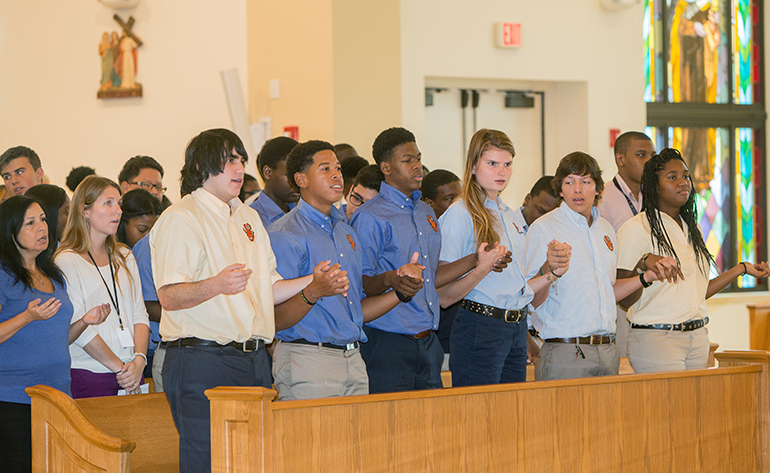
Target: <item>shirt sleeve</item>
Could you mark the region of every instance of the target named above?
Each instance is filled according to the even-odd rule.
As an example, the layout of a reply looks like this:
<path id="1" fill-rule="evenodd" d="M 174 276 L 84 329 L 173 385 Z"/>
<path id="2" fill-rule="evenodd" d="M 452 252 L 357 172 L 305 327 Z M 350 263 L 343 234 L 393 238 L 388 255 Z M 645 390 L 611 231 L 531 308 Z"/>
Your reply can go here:
<path id="1" fill-rule="evenodd" d="M 126 259 L 127 268 L 131 275 L 131 279 L 133 280 L 133 287 L 131 292 L 132 298 L 133 321 L 134 325 L 139 324 L 143 324 L 149 326 L 149 319 L 142 295 L 142 284 L 137 263 L 133 255 L 129 253 Z"/>
<path id="2" fill-rule="evenodd" d="M 308 256 L 304 247 L 293 234 L 283 231 L 278 231 L 269 233 L 271 246 L 277 263 L 277 272 L 285 279 L 292 279 L 304 276 L 303 269 L 307 267 Z"/>
<path id="3" fill-rule="evenodd" d="M 440 256 L 439 260 L 445 262 L 453 262 L 468 255 L 468 242 L 475 242 L 475 238 L 472 220 L 465 206 L 460 203 L 455 203 L 446 210 L 439 220 L 442 240 Z"/>
<path id="4" fill-rule="evenodd" d="M 139 271 L 142 290 L 142 296 L 145 301 L 158 301 L 157 293 L 154 284 L 152 272 L 152 267 L 151 256 L 149 246 L 149 235 L 139 241 L 134 247 L 133 251 Z"/>
<path id="5" fill-rule="evenodd" d="M 534 222 L 527 233 L 526 240 L 526 247 L 524 264 L 526 275 L 525 279 L 528 280 L 536 276 L 546 259 L 548 244 L 552 239 L 547 228 L 543 225 L 538 225 L 538 222 Z"/>
<path id="6" fill-rule="evenodd" d="M 150 236 L 150 243 L 153 278 L 158 288 L 171 284 L 195 282 L 195 273 L 198 265 L 205 253 L 203 242 L 194 222 L 188 215 L 178 212 L 172 212 L 161 216 Z M 184 234 L 183 238 L 177 237 Z"/>
<path id="7" fill-rule="evenodd" d="M 617 269 L 633 270 L 636 265 L 643 254 L 651 250 L 651 242 L 649 233 L 641 222 L 636 219 L 633 219 L 628 221 L 620 227 L 617 237 L 618 256 Z"/>
<path id="8" fill-rule="evenodd" d="M 71 324 L 81 319 L 90 308 L 85 308 L 85 295 L 83 290 L 84 282 L 82 278 L 83 272 L 74 258 L 80 257 L 71 252 L 67 252 L 60 255 L 56 258 L 56 264 L 59 266 L 67 281 L 67 292 L 73 307 L 73 312 Z M 89 325 L 80 336 L 76 339 L 74 343 L 81 348 L 91 342 L 99 333 L 93 327 Z"/>
<path id="9" fill-rule="evenodd" d="M 382 251 L 382 246 L 385 239 L 384 230 L 381 224 L 368 212 L 360 210 L 354 214 L 352 221 L 352 226 L 356 232 L 361 242 L 362 254 L 362 274 L 365 276 L 375 276 L 377 269 L 377 262 Z"/>

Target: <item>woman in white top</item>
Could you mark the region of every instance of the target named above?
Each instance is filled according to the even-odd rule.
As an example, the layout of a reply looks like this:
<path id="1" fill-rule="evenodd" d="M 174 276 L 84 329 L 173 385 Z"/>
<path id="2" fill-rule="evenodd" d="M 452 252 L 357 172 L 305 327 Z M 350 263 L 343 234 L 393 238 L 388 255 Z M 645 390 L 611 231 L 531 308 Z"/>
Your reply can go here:
<path id="1" fill-rule="evenodd" d="M 643 211 L 622 226 L 618 234 L 618 269 L 618 278 L 631 276 L 637 272 L 652 267 L 660 257 L 652 253 L 676 258 L 684 278 L 677 284 L 649 283 L 642 281 L 644 286 L 620 302 L 623 307 L 630 307 L 627 316 L 632 325 L 628 341 L 628 355 L 630 363 L 636 372 L 651 372 L 706 368 L 709 350 L 707 306 L 706 300 L 726 287 L 740 276 L 748 275 L 758 278 L 770 277 L 767 263 L 742 262 L 709 281 L 710 266 L 714 261 L 706 246 L 699 226 L 689 171 L 679 151 L 667 148 L 651 158 L 645 165 L 642 179 Z"/>
<path id="2" fill-rule="evenodd" d="M 113 310 L 102 325 L 88 327 L 70 348 L 72 363 L 72 394 L 74 398 L 114 395 L 122 388 L 129 393 L 139 393 L 145 365 L 149 334 L 149 322 L 142 295 L 140 278 L 136 262 L 128 247 L 117 241 L 116 236 L 122 213 L 120 206 L 121 192 L 117 184 L 106 178 L 89 175 L 77 188 L 72 198 L 71 209 L 61 244 L 56 256 L 56 263 L 60 266 L 68 281 L 67 290 L 76 313 L 83 313 L 85 308 L 108 302 Z"/>
<path id="3" fill-rule="evenodd" d="M 453 284 L 439 289 L 442 307 L 462 299 L 461 307 L 453 324 L 450 339 L 450 366 L 454 386 L 523 382 L 526 378 L 527 342 L 527 308 L 537 293 L 542 292 L 568 269 L 569 246 L 551 242 L 554 249 L 560 249 L 562 256 L 558 265 L 553 258 L 553 250 L 548 253 L 550 265 L 544 264 L 540 275 L 527 282 L 522 270 L 525 242 L 525 234 L 513 220 L 514 210 L 502 201 L 499 195 L 507 186 L 512 174 L 512 163 L 515 152 L 511 141 L 504 132 L 482 128 L 473 135 L 469 146 L 461 196 L 440 218 L 442 238 L 441 261 L 454 261 L 474 251 L 480 246 L 499 244 L 511 250 L 513 261 L 500 273 L 492 272 L 489 264 L 480 264 L 466 276 Z"/>

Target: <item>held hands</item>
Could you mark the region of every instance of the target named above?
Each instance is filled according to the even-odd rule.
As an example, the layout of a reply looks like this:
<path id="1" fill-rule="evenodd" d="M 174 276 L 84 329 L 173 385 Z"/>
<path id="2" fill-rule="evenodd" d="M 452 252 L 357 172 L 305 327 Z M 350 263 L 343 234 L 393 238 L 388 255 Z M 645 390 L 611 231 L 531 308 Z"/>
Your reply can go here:
<path id="1" fill-rule="evenodd" d="M 246 269 L 245 264 L 237 263 L 228 266 L 214 277 L 217 281 L 219 289 L 219 294 L 232 295 L 237 294 L 245 290 L 248 281 L 253 271 L 250 269 Z"/>
<path id="2" fill-rule="evenodd" d="M 644 268 L 646 271 L 643 276 L 647 282 L 651 282 L 657 280 L 661 281 L 666 280 L 670 283 L 676 283 L 678 279 L 685 280 L 683 274 L 675 258 L 671 257 L 664 257 L 657 255 L 649 254 L 644 262 Z"/>
<path id="3" fill-rule="evenodd" d="M 106 303 L 94 307 L 85 314 L 81 319 L 82 322 L 88 325 L 97 325 L 102 323 L 107 317 L 111 312 L 111 308 L 110 304 Z"/>
<path id="4" fill-rule="evenodd" d="M 569 268 L 569 262 L 571 258 L 571 246 L 565 242 L 566 243 L 561 243 L 554 239 L 548 243 L 548 249 L 546 254 L 548 269 L 558 276 L 563 276 Z"/>
<path id="5" fill-rule="evenodd" d="M 60 300 L 53 298 L 41 304 L 41 299 L 39 298 L 30 302 L 25 312 L 31 321 L 42 320 L 46 320 L 52 317 L 57 313 L 61 306 Z"/>
<path id="6" fill-rule="evenodd" d="M 347 298 L 347 291 L 349 287 L 349 281 L 347 277 L 347 271 L 341 270 L 340 264 L 330 265 L 331 261 L 326 260 L 319 263 L 313 270 L 313 279 L 310 284 L 306 287 L 305 291 L 310 293 L 310 297 L 317 300 L 323 297 L 327 297 L 341 294 Z"/>
<path id="7" fill-rule="evenodd" d="M 478 263 L 474 269 L 479 277 L 483 278 L 492 271 L 500 272 L 507 267 L 508 263 L 512 261 L 511 253 L 506 246 L 498 244 L 498 241 L 490 245 L 486 243 L 482 243 L 477 250 Z"/>
<path id="8" fill-rule="evenodd" d="M 390 285 L 395 291 L 406 297 L 413 297 L 423 286 L 422 270 L 426 268 L 416 263 L 419 258 L 419 253 L 415 252 L 412 256 L 410 262 L 391 273 L 392 275 Z"/>
<path id="9" fill-rule="evenodd" d="M 144 358 L 140 356 L 136 356 L 132 361 L 125 363 L 121 369 L 116 375 L 117 380 L 120 387 L 126 390 L 128 394 L 137 394 L 141 393 L 140 382 L 145 366 Z"/>

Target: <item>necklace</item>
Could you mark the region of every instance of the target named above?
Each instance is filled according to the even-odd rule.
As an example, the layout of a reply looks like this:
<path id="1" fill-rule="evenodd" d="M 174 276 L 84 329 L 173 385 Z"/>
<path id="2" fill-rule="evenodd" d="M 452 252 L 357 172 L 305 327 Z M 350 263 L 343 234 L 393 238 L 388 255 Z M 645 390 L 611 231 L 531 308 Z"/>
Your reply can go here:
<path id="1" fill-rule="evenodd" d="M 44 282 L 43 279 L 36 274 L 30 271 L 30 273 L 39 283 L 41 287 L 44 286 Z"/>

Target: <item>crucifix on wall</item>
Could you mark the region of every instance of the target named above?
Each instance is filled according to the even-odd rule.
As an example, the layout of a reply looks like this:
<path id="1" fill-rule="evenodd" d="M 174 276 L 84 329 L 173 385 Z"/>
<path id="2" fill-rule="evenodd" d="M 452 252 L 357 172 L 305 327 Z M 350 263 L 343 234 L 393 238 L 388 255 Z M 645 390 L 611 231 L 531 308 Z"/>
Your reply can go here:
<path id="1" fill-rule="evenodd" d="M 135 21 L 133 17 L 129 17 L 128 21 L 124 22 L 116 13 L 113 17 L 121 28 L 122 32 L 119 36 L 117 31 L 103 33 L 99 48 L 99 54 L 101 58 L 101 86 L 96 97 L 101 98 L 142 97 L 142 85 L 135 81 L 137 70 L 137 48 L 143 44 L 141 40 L 132 30 Z"/>

